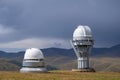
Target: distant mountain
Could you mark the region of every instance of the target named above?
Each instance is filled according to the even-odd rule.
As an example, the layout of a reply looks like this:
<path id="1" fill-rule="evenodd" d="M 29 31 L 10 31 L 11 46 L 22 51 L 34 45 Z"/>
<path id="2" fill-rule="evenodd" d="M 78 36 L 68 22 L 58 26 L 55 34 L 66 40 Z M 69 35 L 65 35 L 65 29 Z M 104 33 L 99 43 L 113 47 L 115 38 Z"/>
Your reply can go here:
<path id="1" fill-rule="evenodd" d="M 93 48 L 90 54 L 91 58 L 90 61 L 92 65 L 91 66 L 95 68 L 98 71 L 120 71 L 120 45 L 116 45 L 114 46 L 113 46 L 109 48 Z M 47 68 L 51 70 L 54 69 L 69 69 L 69 70 L 73 68 L 76 68 L 77 64 L 76 60 L 76 56 L 73 50 L 74 49 L 68 49 L 52 48 L 45 48 L 47 49 L 42 49 L 44 56 L 45 54 L 46 61 L 45 59 L 47 66 Z M 24 56 L 25 51 L 23 51 L 15 53 L 10 53 L 2 51 L 0 51 L 0 70 L 19 70 L 22 65 L 22 61 Z"/>
<path id="2" fill-rule="evenodd" d="M 75 58 L 76 56 L 73 50 L 74 49 L 68 49 L 54 48 L 48 48 L 46 49 L 42 49 L 43 53 L 44 53 L 45 57 L 55 56 L 56 57 L 66 56 L 67 57 Z"/>
<path id="3" fill-rule="evenodd" d="M 23 58 L 25 52 L 23 51 L 15 53 L 9 52 L 0 51 L 0 58 Z"/>
<path id="4" fill-rule="evenodd" d="M 91 57 L 120 57 L 120 45 L 115 45 L 117 46 L 113 46 L 109 48 L 93 48 L 90 54 Z M 64 56 L 68 57 L 75 58 L 76 56 L 73 50 L 74 49 L 68 49 L 54 48 L 45 48 L 47 49 L 42 49 L 43 53 L 44 53 L 45 57 L 49 57 L 53 56 L 57 57 Z M 15 57 L 19 58 L 23 58 L 25 51 L 23 51 L 15 53 L 7 53 L 9 52 L 0 51 L 0 58 L 15 58 Z"/>
<path id="5" fill-rule="evenodd" d="M 120 57 L 120 45 L 116 45 L 114 46 L 113 46 L 109 48 L 93 48 L 91 54 L 89 54 L 93 57 Z"/>

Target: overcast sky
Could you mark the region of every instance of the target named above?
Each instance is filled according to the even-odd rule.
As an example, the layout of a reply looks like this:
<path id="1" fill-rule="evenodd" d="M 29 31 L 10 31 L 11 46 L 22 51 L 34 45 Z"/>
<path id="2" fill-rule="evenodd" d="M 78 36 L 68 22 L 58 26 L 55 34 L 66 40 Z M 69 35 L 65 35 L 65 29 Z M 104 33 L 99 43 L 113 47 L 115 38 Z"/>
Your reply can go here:
<path id="1" fill-rule="evenodd" d="M 120 0 L 0 0 L 0 48 L 23 48 L 36 47 L 40 48 L 55 47 L 66 48 L 70 48 L 71 46 L 69 41 L 72 39 L 72 35 L 75 28 L 79 25 L 88 25 L 92 30 L 95 43 L 94 47 L 109 47 L 120 43 Z"/>

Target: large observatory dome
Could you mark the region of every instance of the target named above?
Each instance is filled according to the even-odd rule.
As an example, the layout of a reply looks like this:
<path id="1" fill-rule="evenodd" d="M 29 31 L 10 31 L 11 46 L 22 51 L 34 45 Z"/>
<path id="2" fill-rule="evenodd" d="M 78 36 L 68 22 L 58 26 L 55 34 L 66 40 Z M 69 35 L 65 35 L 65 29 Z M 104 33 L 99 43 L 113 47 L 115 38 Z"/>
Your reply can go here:
<path id="1" fill-rule="evenodd" d="M 87 26 L 79 25 L 75 30 L 73 34 L 73 39 L 77 39 L 90 38 L 92 37 L 92 33 L 91 29 Z"/>
<path id="2" fill-rule="evenodd" d="M 73 71 L 88 72 L 94 72 L 94 69 L 89 67 L 89 55 L 90 51 L 93 46 L 94 42 L 92 35 L 92 31 L 91 31 L 90 27 L 81 25 L 79 25 L 75 30 L 73 34 L 73 40 L 71 42 L 73 48 L 76 54 L 78 62 L 78 69 L 76 69 L 74 70 L 73 68 Z"/>
<path id="3" fill-rule="evenodd" d="M 31 49 L 27 49 L 24 56 L 24 59 L 44 59 L 44 57 L 42 51 L 36 48 L 29 48 Z"/>

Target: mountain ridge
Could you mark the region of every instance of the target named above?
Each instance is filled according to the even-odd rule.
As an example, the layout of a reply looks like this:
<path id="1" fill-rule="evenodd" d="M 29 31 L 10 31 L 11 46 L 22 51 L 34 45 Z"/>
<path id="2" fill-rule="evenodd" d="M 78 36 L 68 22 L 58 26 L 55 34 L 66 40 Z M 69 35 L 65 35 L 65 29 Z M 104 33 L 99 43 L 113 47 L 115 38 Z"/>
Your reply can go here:
<path id="1" fill-rule="evenodd" d="M 90 54 L 88 54 L 92 57 L 120 57 L 120 44 L 113 46 L 109 48 L 93 48 Z M 44 57 L 51 56 L 57 56 L 55 57 L 60 56 L 67 56 L 73 58 L 71 57 L 75 58 L 76 56 L 74 51 L 71 47 L 71 49 L 55 48 L 54 47 L 50 48 L 40 49 L 42 50 L 44 55 L 46 56 Z M 9 52 L 1 51 L 0 49 L 0 58 L 9 58 L 18 57 L 23 58 L 25 51 L 14 52 L 14 55 L 13 52 Z"/>
<path id="2" fill-rule="evenodd" d="M 117 46 L 113 46 L 109 48 L 93 48 L 90 54 L 88 55 L 90 55 L 90 59 L 91 67 L 95 68 L 96 71 L 111 71 L 120 72 L 120 45 L 115 45 Z M 65 70 L 69 70 L 73 68 L 77 68 L 77 60 L 76 60 L 77 58 L 75 54 L 73 49 L 72 48 L 70 49 L 53 48 L 47 48 L 45 49 L 41 49 L 45 57 L 45 59 L 46 65 L 49 70 L 58 69 Z M 18 70 L 22 67 L 22 63 L 25 52 L 26 51 L 20 51 L 15 53 L 9 52 L 9 53 L 4 51 L 0 51 L 0 70 L 4 71 L 5 70 Z"/>

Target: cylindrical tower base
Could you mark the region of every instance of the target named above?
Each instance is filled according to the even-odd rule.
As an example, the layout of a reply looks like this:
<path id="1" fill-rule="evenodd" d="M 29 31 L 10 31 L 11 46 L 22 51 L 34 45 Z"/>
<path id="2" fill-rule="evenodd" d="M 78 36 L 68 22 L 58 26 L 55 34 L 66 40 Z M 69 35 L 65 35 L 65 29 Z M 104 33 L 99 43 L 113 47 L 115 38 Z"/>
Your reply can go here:
<path id="1" fill-rule="evenodd" d="M 72 71 L 77 72 L 94 72 L 96 71 L 92 68 L 87 68 L 85 69 L 72 69 Z"/>

